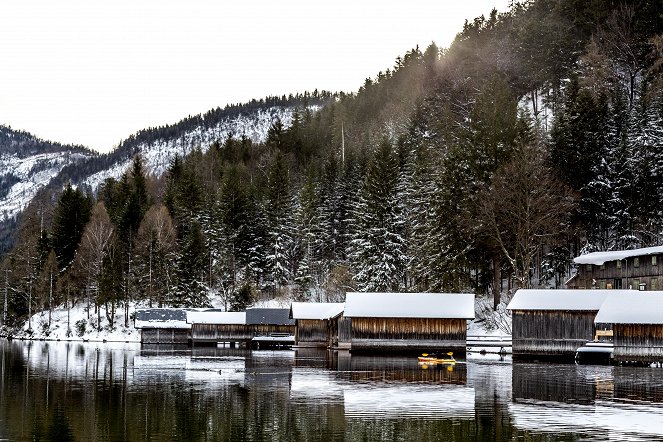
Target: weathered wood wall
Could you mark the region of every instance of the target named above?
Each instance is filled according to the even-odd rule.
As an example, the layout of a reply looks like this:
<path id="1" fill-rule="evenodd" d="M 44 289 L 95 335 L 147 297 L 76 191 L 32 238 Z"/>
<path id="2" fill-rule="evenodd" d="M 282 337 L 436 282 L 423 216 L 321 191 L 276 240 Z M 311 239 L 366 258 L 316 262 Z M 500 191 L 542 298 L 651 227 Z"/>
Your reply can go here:
<path id="1" fill-rule="evenodd" d="M 352 336 L 352 318 L 345 317 L 341 316 L 343 317 L 338 318 L 337 324 L 338 340 L 338 347 L 344 349 L 349 349 L 350 347 Z"/>
<path id="2" fill-rule="evenodd" d="M 594 322 L 597 311 L 574 311 L 570 312 L 535 310 L 529 311 L 513 310 L 512 315 L 512 347 L 514 355 L 569 356 L 574 355 L 577 349 L 594 338 L 595 329 Z"/>
<path id="3" fill-rule="evenodd" d="M 295 343 L 299 346 L 306 346 L 327 347 L 330 343 L 330 321 L 324 320 L 298 319 L 296 326 Z"/>
<path id="4" fill-rule="evenodd" d="M 255 336 L 253 326 L 249 326 L 240 324 L 200 324 L 196 323 L 192 325 L 192 340 L 198 342 L 240 342 L 249 341 Z"/>
<path id="5" fill-rule="evenodd" d="M 352 318 L 351 337 L 351 350 L 390 350 L 425 351 L 432 352 L 438 350 L 461 352 L 465 352 L 467 331 L 466 319 L 409 318 Z"/>
<path id="6" fill-rule="evenodd" d="M 189 329 L 152 329 L 146 328 L 141 330 L 141 343 L 146 344 L 188 344 L 190 337 Z"/>
<path id="7" fill-rule="evenodd" d="M 269 336 L 275 334 L 280 334 L 295 335 L 296 327 L 295 325 L 276 325 L 258 324 L 248 326 L 253 328 L 254 336 Z"/>
<path id="8" fill-rule="evenodd" d="M 613 324 L 613 337 L 614 349 L 613 358 L 617 361 L 629 361 L 652 362 L 663 361 L 663 325 L 633 324 Z"/>
<path id="9" fill-rule="evenodd" d="M 621 288 L 614 286 L 614 279 L 620 280 L 622 289 L 628 289 L 632 283 L 637 290 L 636 283 L 646 283 L 645 290 L 663 290 L 663 255 L 656 255 L 656 265 L 652 265 L 652 255 L 648 256 L 640 256 L 638 266 L 634 267 L 634 258 L 630 258 L 621 261 L 621 267 L 617 267 L 617 261 L 613 261 L 607 262 L 603 265 L 580 265 L 578 270 L 578 276 L 569 284 L 569 288 L 582 288 L 587 289 L 595 287 L 600 288 L 608 288 L 606 284 L 612 284 L 612 288 Z"/>

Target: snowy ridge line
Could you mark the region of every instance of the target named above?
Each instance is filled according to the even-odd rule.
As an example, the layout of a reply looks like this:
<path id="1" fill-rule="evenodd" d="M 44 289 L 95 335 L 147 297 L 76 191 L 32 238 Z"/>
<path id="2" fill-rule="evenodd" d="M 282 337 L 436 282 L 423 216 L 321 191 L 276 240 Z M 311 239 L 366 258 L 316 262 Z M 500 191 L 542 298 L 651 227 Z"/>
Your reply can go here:
<path id="1" fill-rule="evenodd" d="M 159 176 L 165 173 L 172 159 L 177 155 L 184 157 L 199 147 L 204 153 L 214 141 L 223 142 L 231 134 L 237 138 L 245 136 L 255 143 L 265 142 L 270 125 L 280 119 L 284 127 L 289 127 L 292 123 L 292 118 L 295 107 L 272 106 L 267 108 L 225 119 L 210 127 L 202 125 L 169 139 L 162 138 L 152 143 L 140 143 L 134 148 L 142 157 L 146 171 L 155 176 Z M 93 189 L 97 189 L 107 178 L 119 179 L 130 166 L 132 159 L 128 158 L 125 160 L 117 163 L 109 169 L 98 172 L 87 178 L 84 182 Z M 321 106 L 308 106 L 313 111 L 317 111 Z"/>

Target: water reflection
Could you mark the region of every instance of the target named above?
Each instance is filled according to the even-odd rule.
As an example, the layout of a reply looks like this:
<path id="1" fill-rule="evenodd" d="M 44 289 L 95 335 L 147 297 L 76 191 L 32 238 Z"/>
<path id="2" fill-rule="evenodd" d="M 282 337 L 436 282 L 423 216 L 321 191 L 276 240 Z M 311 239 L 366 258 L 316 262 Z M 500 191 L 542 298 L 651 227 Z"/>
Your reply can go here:
<path id="1" fill-rule="evenodd" d="M 0 342 L 0 440 L 51 440 L 56 433 L 66 440 L 525 440 L 653 439 L 663 437 L 663 369 L 622 367 L 579 367 L 574 365 L 518 364 L 478 357 L 449 366 L 420 367 L 414 358 L 355 356 L 343 353 L 304 349 L 296 351 L 251 351 L 227 348 L 141 347 L 137 345 L 49 342 Z"/>

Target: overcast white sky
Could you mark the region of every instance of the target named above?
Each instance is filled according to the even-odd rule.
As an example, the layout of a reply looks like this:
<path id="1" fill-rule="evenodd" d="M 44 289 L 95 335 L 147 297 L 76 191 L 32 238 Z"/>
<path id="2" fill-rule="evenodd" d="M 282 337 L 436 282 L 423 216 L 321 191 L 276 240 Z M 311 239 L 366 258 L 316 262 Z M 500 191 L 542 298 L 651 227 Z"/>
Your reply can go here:
<path id="1" fill-rule="evenodd" d="M 55 141 L 80 144 L 102 151 L 108 151 L 129 135 L 145 127 L 174 123 L 188 115 L 201 113 L 216 107 L 271 95 L 279 95 L 309 90 L 356 91 L 365 79 L 393 66 L 395 58 L 418 44 L 423 50 L 432 41 L 447 48 L 465 20 L 487 13 L 494 7 L 504 12 L 510 0 L 422 0 L 392 1 L 338 0 L 323 2 L 308 0 L 247 0 L 233 1 L 179 0 L 117 0 L 105 2 L 90 0 L 4 0 L 0 15 L 0 123 Z"/>

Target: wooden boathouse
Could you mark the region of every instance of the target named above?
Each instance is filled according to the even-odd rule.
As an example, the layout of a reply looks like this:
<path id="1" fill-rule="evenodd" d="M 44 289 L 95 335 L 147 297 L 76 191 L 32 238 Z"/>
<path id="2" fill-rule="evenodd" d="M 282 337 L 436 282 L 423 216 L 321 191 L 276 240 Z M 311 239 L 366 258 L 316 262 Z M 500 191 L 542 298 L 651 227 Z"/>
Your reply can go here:
<path id="1" fill-rule="evenodd" d="M 577 349 L 595 338 L 595 318 L 601 306 L 611 290 L 548 290 L 522 289 L 517 291 L 507 308 L 512 311 L 512 348 L 514 357 L 574 357 Z"/>
<path id="2" fill-rule="evenodd" d="M 347 293 L 343 320 L 339 324 L 339 342 L 348 342 L 351 352 L 402 351 L 415 353 L 451 351 L 464 354 L 466 350 L 467 320 L 474 319 L 474 294 L 419 293 Z"/>
<path id="3" fill-rule="evenodd" d="M 645 292 L 637 291 L 625 292 L 615 291 L 609 294 L 598 313 L 595 320 L 597 324 L 612 324 L 613 358 L 614 362 L 638 362 L 647 363 L 663 361 L 663 291 L 651 291 Z"/>
<path id="4" fill-rule="evenodd" d="M 147 309 L 137 309 L 135 314 L 134 327 L 141 331 L 141 343 L 146 344 L 182 344 L 187 345 L 191 337 L 191 326 L 187 321 L 187 311 L 183 309 L 163 308 L 149 308 Z"/>
<path id="5" fill-rule="evenodd" d="M 254 336 L 253 330 L 246 326 L 246 312 L 230 312 L 210 310 L 205 311 L 188 312 L 187 319 L 191 326 L 191 336 L 193 343 L 224 343 L 247 342 L 252 340 Z"/>
<path id="6" fill-rule="evenodd" d="M 343 313 L 344 307 L 344 303 L 320 303 L 292 302 L 290 310 L 290 317 L 295 320 L 296 329 L 295 336 L 295 345 L 299 347 L 308 347 L 331 348 L 336 344 L 338 331 L 337 324 L 338 317 Z"/>
<path id="7" fill-rule="evenodd" d="M 246 311 L 246 324 L 253 333 L 253 337 L 252 342 L 257 346 L 271 346 L 294 345 L 296 328 L 294 319 L 290 318 L 290 308 L 248 308 Z"/>

